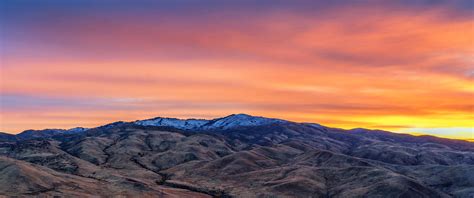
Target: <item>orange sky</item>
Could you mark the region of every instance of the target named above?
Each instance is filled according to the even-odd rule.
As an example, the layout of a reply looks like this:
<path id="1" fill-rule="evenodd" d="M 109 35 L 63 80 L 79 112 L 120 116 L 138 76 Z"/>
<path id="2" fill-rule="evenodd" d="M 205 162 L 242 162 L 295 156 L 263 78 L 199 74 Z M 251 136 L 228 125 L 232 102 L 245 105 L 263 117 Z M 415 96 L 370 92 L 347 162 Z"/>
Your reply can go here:
<path id="1" fill-rule="evenodd" d="M 321 3 L 310 7 L 311 2 L 303 1 L 290 6 L 284 3 L 256 5 L 249 3 L 211 4 L 207 7 L 196 5 L 148 5 L 159 10 L 166 6 L 173 7 L 161 13 L 144 5 L 124 1 L 124 5 L 134 5 L 125 11 L 123 7 L 106 3 L 97 5 L 91 1 L 79 5 L 48 1 L 52 5 L 40 7 L 27 4 L 6 3 L 7 11 L 1 22 L 3 27 L 0 90 L 1 97 L 0 131 L 16 133 L 26 129 L 85 127 L 91 127 L 119 120 L 130 121 L 158 116 L 211 118 L 236 113 L 246 113 L 305 122 L 314 122 L 333 127 L 349 128 L 362 127 L 463 139 L 473 139 L 474 76 L 473 19 L 472 13 L 459 6 L 466 1 L 449 1 L 439 4 L 411 4 L 365 3 L 349 5 L 340 2 L 328 5 Z"/>

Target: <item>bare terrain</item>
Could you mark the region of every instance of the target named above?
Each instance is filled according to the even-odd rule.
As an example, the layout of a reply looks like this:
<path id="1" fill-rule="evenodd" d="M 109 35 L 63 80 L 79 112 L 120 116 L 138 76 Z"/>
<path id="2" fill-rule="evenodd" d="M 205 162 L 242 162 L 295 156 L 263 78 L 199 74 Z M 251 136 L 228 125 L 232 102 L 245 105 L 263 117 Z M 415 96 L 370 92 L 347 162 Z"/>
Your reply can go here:
<path id="1" fill-rule="evenodd" d="M 29 130 L 17 135 L 0 134 L 0 196 L 52 196 L 75 197 L 100 196 L 161 197 L 474 197 L 474 143 L 426 136 L 416 136 L 364 129 L 342 130 L 309 123 L 298 123 L 282 120 L 238 114 L 212 120 L 157 118 L 133 122 L 118 122 L 91 129 L 78 128 L 70 129 Z"/>

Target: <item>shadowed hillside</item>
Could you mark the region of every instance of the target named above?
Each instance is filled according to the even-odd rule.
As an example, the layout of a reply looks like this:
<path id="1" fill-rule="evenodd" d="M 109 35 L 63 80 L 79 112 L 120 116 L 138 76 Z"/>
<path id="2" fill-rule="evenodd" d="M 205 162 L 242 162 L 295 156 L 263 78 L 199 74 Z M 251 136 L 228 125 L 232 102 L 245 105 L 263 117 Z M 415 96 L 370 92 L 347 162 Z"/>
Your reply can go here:
<path id="1" fill-rule="evenodd" d="M 82 130 L 30 131 L 15 136 L 5 135 L 0 136 L 0 181 L 3 185 L 0 189 L 0 194 L 9 196 L 26 195 L 52 195 L 75 196 L 100 195 L 132 195 L 178 197 L 388 197 L 474 197 L 474 143 L 431 137 L 420 137 L 361 129 L 347 130 L 336 129 L 308 123 L 296 123 L 288 121 L 238 114 L 212 120 L 183 120 L 171 118 L 157 118 L 134 122 L 119 122 L 95 128 Z"/>

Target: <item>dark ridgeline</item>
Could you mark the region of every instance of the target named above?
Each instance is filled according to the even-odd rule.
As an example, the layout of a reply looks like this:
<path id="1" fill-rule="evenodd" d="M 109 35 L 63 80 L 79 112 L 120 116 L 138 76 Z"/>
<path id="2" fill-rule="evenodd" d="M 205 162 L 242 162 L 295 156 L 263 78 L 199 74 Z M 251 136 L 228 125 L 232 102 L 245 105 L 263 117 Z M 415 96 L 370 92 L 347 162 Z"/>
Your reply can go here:
<path id="1" fill-rule="evenodd" d="M 30 130 L 18 135 L 0 134 L 0 195 L 15 196 L 88 196 L 92 195 L 107 196 L 123 195 L 128 196 L 223 197 L 474 197 L 474 143 L 426 136 L 419 137 L 382 131 L 361 129 L 348 130 L 336 129 L 308 123 L 298 123 L 281 120 L 238 114 L 212 120 L 182 120 L 170 118 L 157 118 L 134 122 L 118 122 L 91 129 L 76 128 L 68 130 L 54 129 L 38 131 Z"/>

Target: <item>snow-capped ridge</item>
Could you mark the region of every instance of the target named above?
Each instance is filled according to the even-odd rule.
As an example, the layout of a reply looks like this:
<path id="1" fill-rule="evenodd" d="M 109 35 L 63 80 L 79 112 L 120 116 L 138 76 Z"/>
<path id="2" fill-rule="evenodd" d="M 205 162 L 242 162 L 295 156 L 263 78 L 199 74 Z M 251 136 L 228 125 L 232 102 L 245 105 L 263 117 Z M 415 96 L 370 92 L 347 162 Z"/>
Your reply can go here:
<path id="1" fill-rule="evenodd" d="M 287 122 L 279 119 L 268 118 L 243 114 L 233 114 L 228 116 L 214 119 L 210 120 L 200 119 L 188 119 L 166 118 L 159 117 L 155 118 L 146 120 L 140 120 L 133 123 L 144 126 L 161 126 L 172 127 L 183 130 L 225 130 L 243 126 L 253 126 L 266 125 L 281 122 Z"/>
<path id="2" fill-rule="evenodd" d="M 152 119 L 136 121 L 135 124 L 141 125 L 144 126 L 161 126 L 172 127 L 185 130 L 197 129 L 206 124 L 210 121 L 209 120 L 193 119 L 187 119 L 167 118 L 158 117 Z"/>
<path id="3" fill-rule="evenodd" d="M 212 124 L 208 125 L 209 126 L 204 126 L 204 129 L 229 129 L 237 127 L 248 126 L 252 126 L 267 125 L 279 122 L 284 122 L 283 120 L 261 117 L 257 116 L 253 116 L 245 114 L 233 114 L 231 115 L 213 120 Z"/>

